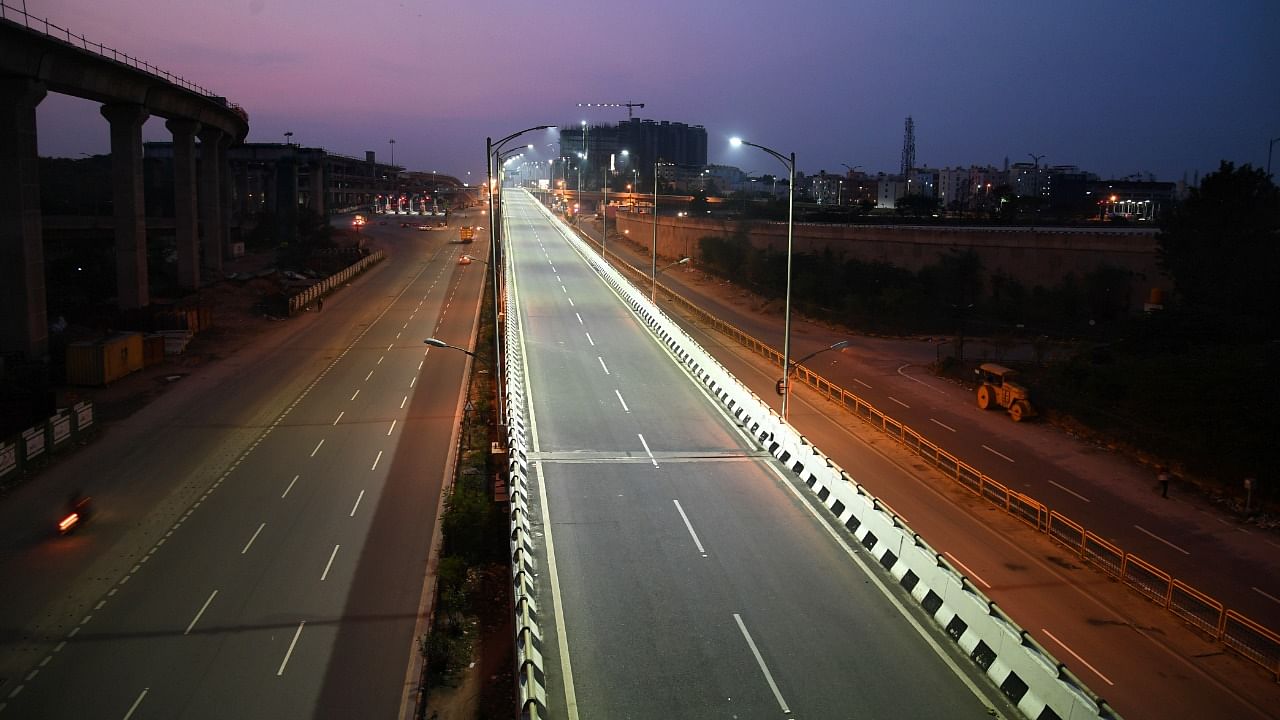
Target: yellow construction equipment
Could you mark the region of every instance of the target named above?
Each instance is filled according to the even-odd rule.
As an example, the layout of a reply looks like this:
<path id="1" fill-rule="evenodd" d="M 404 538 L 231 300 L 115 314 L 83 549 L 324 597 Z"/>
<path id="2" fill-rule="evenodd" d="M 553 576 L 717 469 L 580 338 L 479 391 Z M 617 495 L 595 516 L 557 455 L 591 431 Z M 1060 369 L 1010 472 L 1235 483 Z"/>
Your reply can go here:
<path id="1" fill-rule="evenodd" d="M 1026 386 L 1017 381 L 1016 371 L 994 363 L 984 363 L 975 370 L 978 377 L 977 404 L 983 410 L 999 407 L 1006 409 L 1012 419 L 1017 422 L 1036 415 L 1036 410 L 1030 399 L 1030 393 Z"/>

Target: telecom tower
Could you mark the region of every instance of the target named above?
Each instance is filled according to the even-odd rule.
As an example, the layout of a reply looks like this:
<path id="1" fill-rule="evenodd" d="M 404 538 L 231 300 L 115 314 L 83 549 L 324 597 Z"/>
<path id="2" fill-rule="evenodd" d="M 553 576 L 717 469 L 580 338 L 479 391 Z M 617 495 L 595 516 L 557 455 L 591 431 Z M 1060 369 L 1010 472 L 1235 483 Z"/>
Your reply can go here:
<path id="1" fill-rule="evenodd" d="M 915 144 L 914 123 L 912 117 L 908 116 L 905 121 L 904 138 L 901 161 L 901 174 L 904 179 L 908 179 L 915 165 L 916 149 Z"/>

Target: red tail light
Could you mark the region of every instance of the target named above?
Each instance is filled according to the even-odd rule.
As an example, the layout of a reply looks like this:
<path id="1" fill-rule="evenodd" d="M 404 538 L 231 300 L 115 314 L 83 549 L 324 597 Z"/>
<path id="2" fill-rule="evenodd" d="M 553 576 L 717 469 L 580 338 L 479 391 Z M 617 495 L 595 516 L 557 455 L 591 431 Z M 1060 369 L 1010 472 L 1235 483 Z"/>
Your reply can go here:
<path id="1" fill-rule="evenodd" d="M 59 528 L 60 532 L 65 532 L 79 524 L 80 518 L 79 514 L 73 512 L 62 519 L 59 523 Z"/>

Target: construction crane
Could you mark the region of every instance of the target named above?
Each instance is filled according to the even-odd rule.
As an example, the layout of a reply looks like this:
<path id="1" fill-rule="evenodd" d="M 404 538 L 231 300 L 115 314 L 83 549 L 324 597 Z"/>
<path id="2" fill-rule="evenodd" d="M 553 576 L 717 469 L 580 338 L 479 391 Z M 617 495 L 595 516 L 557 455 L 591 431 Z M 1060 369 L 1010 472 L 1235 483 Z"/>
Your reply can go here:
<path id="1" fill-rule="evenodd" d="M 628 117 L 633 119 L 633 108 L 639 108 L 644 109 L 645 103 L 636 103 L 628 101 L 619 103 L 578 103 L 578 107 L 626 107 L 628 111 Z"/>

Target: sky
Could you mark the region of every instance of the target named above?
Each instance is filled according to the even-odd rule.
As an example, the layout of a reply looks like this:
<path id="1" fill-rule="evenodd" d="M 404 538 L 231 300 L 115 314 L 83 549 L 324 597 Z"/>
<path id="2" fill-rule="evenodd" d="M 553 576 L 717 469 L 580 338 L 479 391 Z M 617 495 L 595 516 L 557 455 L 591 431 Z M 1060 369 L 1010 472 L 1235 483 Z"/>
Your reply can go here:
<path id="1" fill-rule="evenodd" d="M 25 0 L 28 12 L 182 76 L 241 105 L 250 114 L 250 142 L 282 142 L 289 131 L 294 142 L 360 158 L 372 150 L 399 165 L 477 180 L 484 171 L 484 142 L 538 124 L 614 123 L 627 117 L 625 108 L 578 108 L 579 102 L 644 102 L 636 117 L 704 125 L 710 160 L 756 173 L 774 173 L 781 167 L 765 153 L 728 143 L 732 135 L 797 156 L 798 171 L 841 173 L 847 164 L 872 173 L 899 170 L 905 117 L 914 117 L 917 166 L 944 167 L 1029 162 L 1033 153 L 1049 165 L 1075 165 L 1109 179 L 1137 173 L 1175 182 L 1211 171 L 1223 160 L 1266 167 L 1269 141 L 1280 136 L 1280 3 L 1276 0 L 1113 0 L 1109 2 L 1042 0 L 955 2 L 951 0 L 729 0 L 614 2 L 483 0 Z M 38 108 L 40 154 L 71 157 L 108 151 L 108 127 L 93 103 L 51 93 Z M 144 128 L 145 140 L 169 140 L 162 120 L 153 117 Z"/>

